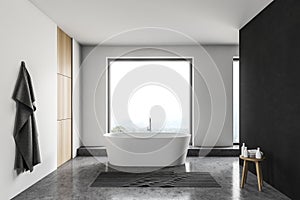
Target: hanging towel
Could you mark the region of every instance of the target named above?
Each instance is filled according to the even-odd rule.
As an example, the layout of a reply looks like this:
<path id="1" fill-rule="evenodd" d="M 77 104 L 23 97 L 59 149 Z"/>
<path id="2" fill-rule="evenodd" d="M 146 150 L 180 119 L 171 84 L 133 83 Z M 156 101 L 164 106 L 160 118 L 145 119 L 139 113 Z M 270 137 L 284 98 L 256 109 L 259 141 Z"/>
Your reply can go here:
<path id="1" fill-rule="evenodd" d="M 25 64 L 22 60 L 21 66 L 15 88 L 13 94 L 12 98 L 16 103 L 16 113 L 14 129 L 14 138 L 16 146 L 15 165 L 15 170 L 17 170 L 17 173 L 21 173 L 30 170 L 31 173 L 33 171 L 33 167 L 41 162 L 39 149 L 38 138 L 38 132 L 36 124 L 35 119 L 34 113 L 36 109 L 35 104 L 34 106 L 35 98 L 31 78 L 25 66 Z"/>

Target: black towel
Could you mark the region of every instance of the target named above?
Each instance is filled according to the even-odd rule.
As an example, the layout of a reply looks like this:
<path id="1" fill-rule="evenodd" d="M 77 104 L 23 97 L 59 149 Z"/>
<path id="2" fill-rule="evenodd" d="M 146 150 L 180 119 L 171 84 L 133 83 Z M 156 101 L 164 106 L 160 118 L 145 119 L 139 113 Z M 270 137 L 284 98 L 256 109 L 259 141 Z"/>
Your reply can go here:
<path id="1" fill-rule="evenodd" d="M 35 120 L 34 113 L 36 109 L 35 104 L 34 106 L 35 98 L 31 78 L 25 66 L 25 63 L 22 61 L 20 70 L 12 98 L 16 103 L 16 114 L 14 130 L 14 138 L 16 145 L 15 169 L 19 173 L 30 170 L 31 173 L 33 171 L 33 167 L 41 162 L 39 149 L 38 138 L 38 132 Z"/>

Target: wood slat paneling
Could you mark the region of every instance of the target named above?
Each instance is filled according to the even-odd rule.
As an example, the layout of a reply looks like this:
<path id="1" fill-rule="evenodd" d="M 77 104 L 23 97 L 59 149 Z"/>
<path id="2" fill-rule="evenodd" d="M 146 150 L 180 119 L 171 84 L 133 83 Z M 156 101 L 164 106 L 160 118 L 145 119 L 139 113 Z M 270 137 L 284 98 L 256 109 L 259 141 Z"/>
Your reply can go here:
<path id="1" fill-rule="evenodd" d="M 63 157 L 62 159 L 63 153 L 61 153 L 63 150 L 62 151 L 63 144 L 62 146 L 63 142 L 63 138 L 62 133 L 63 135 L 62 126 L 62 121 L 57 121 L 57 150 L 59 153 L 57 153 L 57 166 L 60 166 L 63 162 Z"/>
<path id="2" fill-rule="evenodd" d="M 70 103 L 72 100 L 72 82 L 71 78 L 69 78 L 58 73 L 57 78 L 58 93 L 57 98 L 57 119 L 59 120 L 68 119 L 72 118 L 72 112 L 71 103 Z"/>
<path id="3" fill-rule="evenodd" d="M 58 47 L 57 51 L 59 56 L 58 57 L 58 73 L 68 77 L 71 78 L 72 70 L 73 69 L 69 66 L 72 66 L 72 39 L 59 28 L 58 27 L 57 35 L 58 43 L 57 47 Z"/>
<path id="4" fill-rule="evenodd" d="M 57 32 L 57 48 L 58 58 L 57 81 L 57 123 L 58 131 L 57 152 L 57 165 L 58 167 L 64 163 L 72 158 L 72 39 L 60 29 L 58 27 Z"/>
<path id="5" fill-rule="evenodd" d="M 62 120 L 57 122 L 58 133 L 58 137 L 57 144 L 58 148 L 57 165 L 59 166 L 61 165 L 70 159 L 72 155 L 71 154 L 72 145 L 71 140 L 72 142 L 71 134 L 72 130 L 71 129 L 71 119 L 66 119 L 68 120 Z"/>

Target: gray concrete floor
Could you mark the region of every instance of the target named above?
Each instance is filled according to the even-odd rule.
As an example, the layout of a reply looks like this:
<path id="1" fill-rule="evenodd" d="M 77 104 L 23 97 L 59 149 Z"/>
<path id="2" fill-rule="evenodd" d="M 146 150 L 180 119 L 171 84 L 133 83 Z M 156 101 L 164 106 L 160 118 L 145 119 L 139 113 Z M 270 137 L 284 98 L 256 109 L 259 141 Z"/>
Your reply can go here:
<path id="1" fill-rule="evenodd" d="M 13 199 L 29 200 L 40 199 L 61 199 L 65 200 L 72 199 L 92 199 L 115 200 L 132 200 L 136 199 L 147 200 L 190 200 L 194 199 L 209 200 L 239 200 L 237 199 L 262 200 L 290 199 L 264 182 L 263 192 L 259 192 L 257 188 L 257 183 L 256 176 L 249 172 L 248 179 L 244 189 L 240 189 L 239 184 L 240 186 L 241 169 L 238 158 L 234 157 L 189 157 L 185 166 L 167 168 L 164 170 L 184 171 L 209 172 L 221 186 L 221 188 L 101 188 L 89 187 L 101 171 L 106 171 L 115 170 L 108 167 L 107 161 L 107 157 L 78 157 L 63 165 L 57 170 L 46 177 Z"/>

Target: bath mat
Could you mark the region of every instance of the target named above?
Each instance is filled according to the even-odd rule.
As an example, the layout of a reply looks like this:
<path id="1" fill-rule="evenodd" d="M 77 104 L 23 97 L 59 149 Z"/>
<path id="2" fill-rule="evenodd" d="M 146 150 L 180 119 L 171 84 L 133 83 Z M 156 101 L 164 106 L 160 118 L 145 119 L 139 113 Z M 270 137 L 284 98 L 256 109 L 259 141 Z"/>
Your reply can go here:
<path id="1" fill-rule="evenodd" d="M 216 188 L 221 187 L 215 180 L 208 172 L 161 172 L 139 173 L 113 172 L 101 172 L 96 179 L 91 185 L 91 187 L 160 187 L 164 188 L 177 187 L 190 187 L 211 188 Z"/>

